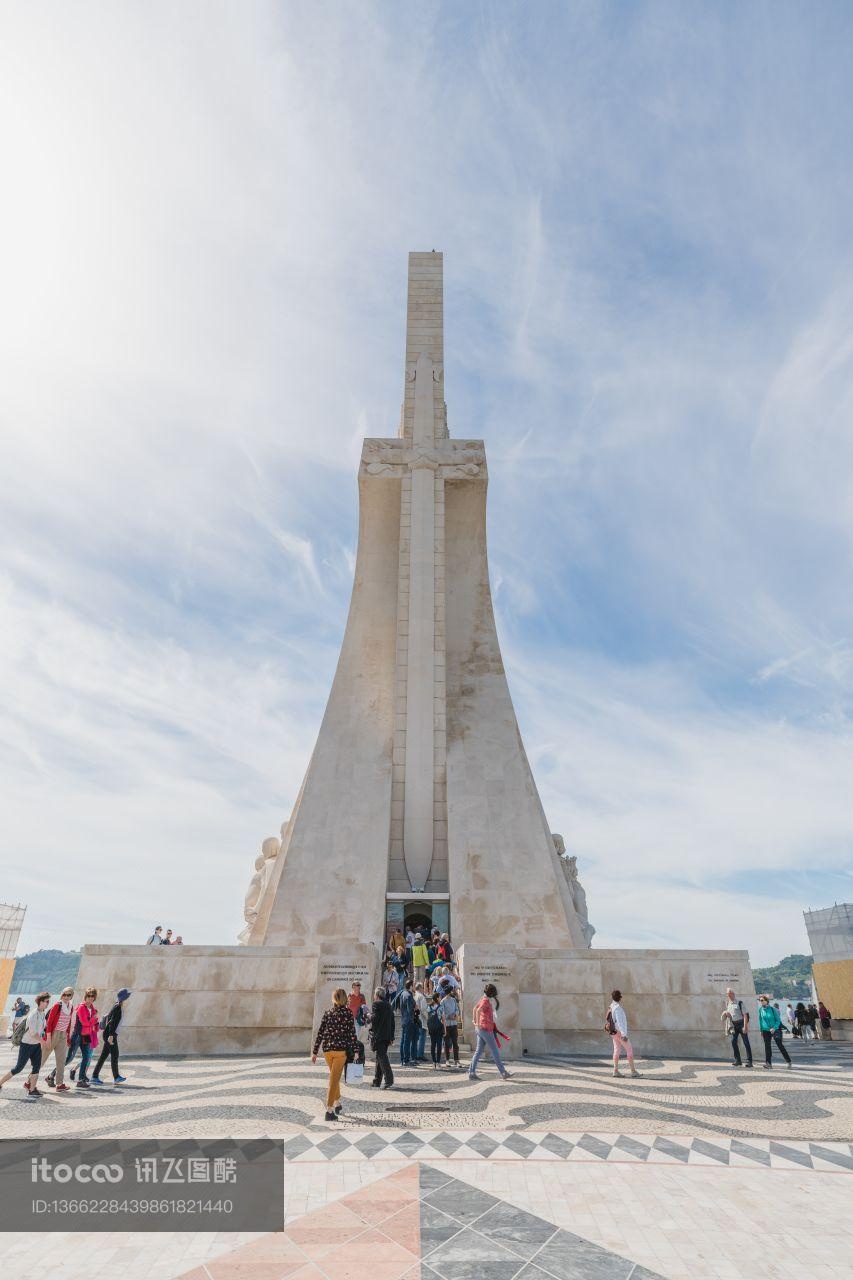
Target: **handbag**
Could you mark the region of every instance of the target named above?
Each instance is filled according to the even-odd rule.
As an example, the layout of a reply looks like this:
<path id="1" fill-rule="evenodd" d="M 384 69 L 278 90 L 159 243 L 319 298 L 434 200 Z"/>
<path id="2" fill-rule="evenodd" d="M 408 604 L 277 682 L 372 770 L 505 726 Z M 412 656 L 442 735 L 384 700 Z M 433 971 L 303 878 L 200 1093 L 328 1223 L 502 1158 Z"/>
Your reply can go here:
<path id="1" fill-rule="evenodd" d="M 346 1064 L 345 1073 L 345 1083 L 349 1085 L 359 1085 L 363 1083 L 364 1075 L 364 1067 L 362 1063 L 354 1062 L 350 1062 Z"/>

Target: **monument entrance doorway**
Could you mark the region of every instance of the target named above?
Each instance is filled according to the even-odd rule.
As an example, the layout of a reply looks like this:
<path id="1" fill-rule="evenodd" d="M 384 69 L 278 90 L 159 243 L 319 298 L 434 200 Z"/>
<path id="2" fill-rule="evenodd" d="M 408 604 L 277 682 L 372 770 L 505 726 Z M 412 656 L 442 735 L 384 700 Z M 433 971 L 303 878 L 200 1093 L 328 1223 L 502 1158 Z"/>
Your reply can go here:
<path id="1" fill-rule="evenodd" d="M 400 930 L 405 934 L 410 929 L 414 932 L 427 936 L 436 928 L 452 937 L 450 926 L 449 895 L 387 894 L 386 906 L 385 939 L 387 945 L 392 934 Z"/>

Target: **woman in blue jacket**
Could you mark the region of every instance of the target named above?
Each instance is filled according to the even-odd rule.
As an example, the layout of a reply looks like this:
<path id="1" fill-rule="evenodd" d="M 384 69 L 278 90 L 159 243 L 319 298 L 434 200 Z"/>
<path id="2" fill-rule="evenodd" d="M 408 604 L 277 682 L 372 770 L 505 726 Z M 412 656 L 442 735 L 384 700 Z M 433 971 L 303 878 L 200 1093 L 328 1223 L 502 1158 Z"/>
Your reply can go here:
<path id="1" fill-rule="evenodd" d="M 782 1040 L 782 1028 L 779 1012 L 772 1006 L 767 995 L 760 995 L 759 1000 L 759 1027 L 764 1041 L 765 1053 L 764 1069 L 771 1069 L 772 1042 L 775 1042 L 788 1067 L 792 1065 L 791 1060 Z"/>

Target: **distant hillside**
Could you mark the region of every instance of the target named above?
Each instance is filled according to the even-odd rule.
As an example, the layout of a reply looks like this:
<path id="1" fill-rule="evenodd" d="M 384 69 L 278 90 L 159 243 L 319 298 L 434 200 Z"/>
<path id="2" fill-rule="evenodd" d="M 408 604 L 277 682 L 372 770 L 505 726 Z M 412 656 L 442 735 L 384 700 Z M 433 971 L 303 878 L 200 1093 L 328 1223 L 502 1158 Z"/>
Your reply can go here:
<path id="1" fill-rule="evenodd" d="M 16 995 L 20 992 L 36 993 L 41 990 L 47 990 L 56 995 L 66 986 L 75 984 L 80 962 L 80 952 L 47 949 L 34 952 L 17 958 L 10 990 L 10 995 Z"/>
<path id="2" fill-rule="evenodd" d="M 787 997 L 799 1000 L 809 999 L 811 995 L 811 971 L 813 960 L 812 956 L 794 954 L 786 957 L 776 965 L 763 968 L 752 968 L 757 993 L 768 991 L 776 997 Z"/>

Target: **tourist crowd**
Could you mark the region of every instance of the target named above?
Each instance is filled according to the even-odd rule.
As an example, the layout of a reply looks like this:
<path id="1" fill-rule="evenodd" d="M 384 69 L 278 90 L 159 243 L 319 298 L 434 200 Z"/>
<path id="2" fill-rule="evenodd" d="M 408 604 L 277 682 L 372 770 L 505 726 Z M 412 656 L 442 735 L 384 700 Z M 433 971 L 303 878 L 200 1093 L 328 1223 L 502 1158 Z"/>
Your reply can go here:
<path id="1" fill-rule="evenodd" d="M 464 992 L 449 935 L 434 929 L 430 935 L 393 930 L 382 966 L 382 980 L 369 1004 L 359 982 L 353 982 L 350 992 L 336 988 L 330 1008 L 323 1015 L 312 1048 L 312 1063 L 322 1051 L 329 1071 L 325 1120 L 334 1121 L 342 1111 L 341 1080 L 362 1080 L 367 1046 L 374 1052 L 373 1088 L 391 1089 L 395 1082 L 390 1050 L 397 1041 L 401 1069 L 430 1064 L 434 1070 L 460 1071 L 460 1032 L 464 1022 Z M 42 1096 L 37 1083 L 52 1054 L 55 1063 L 45 1082 L 59 1093 L 67 1092 L 66 1071 L 79 1090 L 102 1084 L 100 1073 L 108 1057 L 115 1084 L 124 1083 L 119 1064 L 119 1030 L 124 1005 L 132 992 L 120 988 L 108 1013 L 100 1018 L 95 1002 L 99 992 L 90 986 L 75 1008 L 73 987 L 66 986 L 51 1007 L 49 991 L 38 994 L 32 1008 L 19 996 L 12 1011 L 11 1039 L 18 1052 L 16 1064 L 0 1078 L 0 1089 L 14 1076 L 25 1072 L 25 1100 L 34 1101 Z M 832 1040 L 832 1017 L 825 1004 L 786 1003 L 784 1010 L 763 993 L 758 1004 L 758 1030 L 764 1043 L 764 1069 L 772 1069 L 774 1047 L 789 1069 L 793 1063 L 783 1040 L 786 1033 L 810 1047 L 817 1039 Z M 501 1045 L 510 1039 L 498 1026 L 500 1002 L 496 985 L 487 982 L 469 1012 L 475 1046 L 468 1068 L 468 1078 L 474 1081 L 486 1050 L 503 1080 L 511 1078 L 501 1058 Z M 721 1016 L 736 1068 L 753 1067 L 749 1011 L 733 989 L 728 988 Z M 611 1037 L 614 1077 L 621 1078 L 620 1059 L 624 1054 L 632 1077 L 639 1076 L 620 990 L 612 990 L 603 1030 Z M 148 945 L 176 945 L 182 942 L 157 925 Z M 89 1066 L 97 1049 L 100 1055 L 90 1076 Z M 79 1066 L 69 1067 L 79 1051 Z"/>
<path id="2" fill-rule="evenodd" d="M 370 1008 L 358 982 L 354 982 L 349 994 L 341 987 L 334 992 L 331 1008 L 324 1013 L 313 1045 L 312 1063 L 322 1050 L 329 1072 L 325 1120 L 334 1122 L 342 1111 L 340 1085 L 352 1067 L 354 1079 L 361 1077 L 365 1038 L 375 1054 L 373 1088 L 392 1089 L 395 1079 L 389 1051 L 396 1038 L 396 1013 L 400 1022 L 399 1050 L 401 1067 L 415 1067 L 430 1062 L 434 1070 L 462 1070 L 458 1037 L 463 1015 L 463 993 L 450 936 L 435 928 L 427 939 L 422 933 L 392 931 L 384 962 L 382 985 L 376 988 Z M 500 1004 L 495 984 L 487 984 L 470 1012 L 477 1044 L 468 1069 L 468 1078 L 477 1081 L 477 1069 L 487 1049 L 502 1079 L 511 1078 L 500 1056 L 500 1042 L 509 1040 L 496 1024 Z M 427 1036 L 430 1056 L 426 1056 Z"/>
<path id="3" fill-rule="evenodd" d="M 79 1051 L 81 1066 L 69 1068 L 69 1077 L 80 1090 L 103 1085 L 99 1074 L 109 1056 L 114 1083 L 121 1084 L 126 1078 L 120 1074 L 118 1033 L 124 1003 L 132 994 L 127 988 L 120 989 L 109 1012 L 100 1019 L 95 1004 L 98 994 L 95 987 L 86 988 L 82 1002 L 74 1007 L 74 988 L 68 985 L 50 1008 L 50 993 L 45 991 L 36 996 L 32 1009 L 19 996 L 16 1000 L 12 1017 L 12 1044 L 19 1049 L 15 1065 L 0 1078 L 0 1089 L 14 1076 L 28 1070 L 23 1083 L 26 1101 L 36 1101 L 44 1095 L 38 1087 L 39 1076 L 52 1053 L 55 1065 L 45 1081 L 60 1094 L 70 1089 L 64 1079 L 66 1069 Z M 100 1053 L 91 1076 L 89 1072 L 92 1056 L 101 1043 Z"/>

